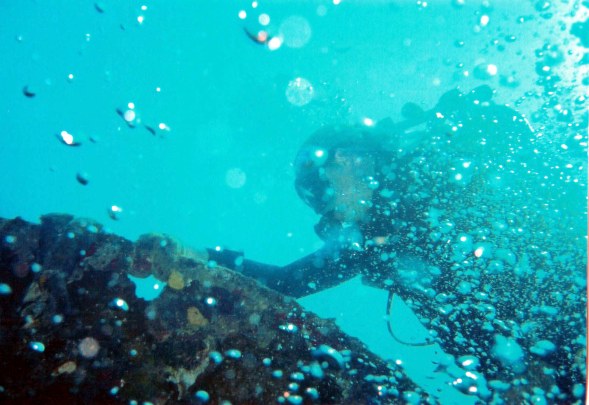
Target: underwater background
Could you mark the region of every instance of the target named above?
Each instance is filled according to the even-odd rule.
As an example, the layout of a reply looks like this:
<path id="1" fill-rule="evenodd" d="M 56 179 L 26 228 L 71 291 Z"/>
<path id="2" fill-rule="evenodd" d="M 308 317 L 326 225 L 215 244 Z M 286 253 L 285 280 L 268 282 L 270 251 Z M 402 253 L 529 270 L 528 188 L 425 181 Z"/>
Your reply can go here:
<path id="1" fill-rule="evenodd" d="M 3 92 L 0 101 L 0 216 L 38 221 L 38 216 L 55 211 L 99 220 L 113 232 L 135 241 L 140 234 L 155 232 L 168 234 L 195 248 L 221 246 L 244 251 L 247 258 L 283 266 L 322 246 L 313 228 L 319 217 L 296 196 L 292 163 L 299 147 L 312 132 L 324 125 L 372 123 L 389 117 L 396 122 L 402 120 L 401 109 L 408 101 L 430 110 L 445 92 L 456 87 L 464 93 L 484 83 L 494 89 L 493 101 L 516 108 L 534 129 L 534 152 L 545 184 L 538 192 L 538 200 L 545 199 L 547 224 L 562 224 L 553 237 L 567 250 L 585 251 L 587 240 L 587 103 L 589 80 L 589 4 L 585 1 L 480 1 L 458 0 L 416 1 L 125 1 L 0 1 L 0 84 Z M 585 286 L 585 267 L 574 270 L 579 285 Z M 497 192 L 497 203 L 508 197 Z"/>

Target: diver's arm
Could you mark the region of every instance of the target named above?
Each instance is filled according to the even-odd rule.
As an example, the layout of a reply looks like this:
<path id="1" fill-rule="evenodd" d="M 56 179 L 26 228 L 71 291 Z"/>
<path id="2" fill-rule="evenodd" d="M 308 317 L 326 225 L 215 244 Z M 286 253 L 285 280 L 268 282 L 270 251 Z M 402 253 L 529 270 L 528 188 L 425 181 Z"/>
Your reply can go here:
<path id="1" fill-rule="evenodd" d="M 244 275 L 258 280 L 268 287 L 286 295 L 298 298 L 336 285 L 352 277 L 355 273 L 341 266 L 342 260 L 335 259 L 329 250 L 324 248 L 285 266 L 278 266 L 261 263 L 243 258 L 243 254 L 237 251 L 208 249 L 209 259 L 214 261 L 219 265 L 238 271 Z"/>
<path id="2" fill-rule="evenodd" d="M 241 252 L 225 249 L 220 250 L 216 249 L 207 249 L 209 262 L 214 265 L 218 265 L 240 272 L 245 275 L 259 280 L 270 287 L 267 281 L 271 279 L 274 281 L 274 284 L 279 284 L 281 276 L 285 276 L 282 267 L 245 259 L 243 253 Z"/>

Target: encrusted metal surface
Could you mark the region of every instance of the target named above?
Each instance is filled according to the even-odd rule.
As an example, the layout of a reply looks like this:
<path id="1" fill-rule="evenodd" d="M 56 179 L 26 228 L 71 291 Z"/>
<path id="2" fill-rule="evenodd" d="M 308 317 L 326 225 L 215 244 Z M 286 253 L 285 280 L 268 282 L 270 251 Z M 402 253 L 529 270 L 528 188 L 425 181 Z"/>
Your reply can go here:
<path id="1" fill-rule="evenodd" d="M 280 295 L 237 273 L 221 267 L 209 268 L 206 263 L 187 257 L 172 238 L 160 235 L 145 235 L 135 243 L 105 232 L 100 224 L 66 215 L 47 215 L 38 226 L 20 219 L 0 220 L 0 342 L 1 347 L 0 400 L 15 403 L 154 403 L 306 403 L 391 403 L 424 398 L 424 394 L 398 370 L 368 352 L 359 341 L 343 334 L 332 322 L 305 311 L 291 298 Z M 135 297 L 135 287 L 128 274 L 140 277 L 155 276 L 168 284 L 162 294 L 151 302 Z"/>

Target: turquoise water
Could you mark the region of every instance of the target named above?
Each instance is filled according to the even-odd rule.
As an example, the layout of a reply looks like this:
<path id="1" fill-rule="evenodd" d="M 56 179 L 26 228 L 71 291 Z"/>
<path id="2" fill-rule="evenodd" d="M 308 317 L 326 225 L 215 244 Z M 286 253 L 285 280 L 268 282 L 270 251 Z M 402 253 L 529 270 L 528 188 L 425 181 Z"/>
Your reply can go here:
<path id="1" fill-rule="evenodd" d="M 0 98 L 1 141 L 0 146 L 0 215 L 37 221 L 40 214 L 65 212 L 102 221 L 114 232 L 132 239 L 149 232 L 167 233 L 193 247 L 223 246 L 244 251 L 248 258 L 281 266 L 312 252 L 323 244 L 312 228 L 319 218 L 296 196 L 292 162 L 301 143 L 321 125 L 368 124 L 390 117 L 395 122 L 402 120 L 401 108 L 410 101 L 429 111 L 444 93 L 456 87 L 464 93 L 484 83 L 492 88 L 495 103 L 510 105 L 525 117 L 531 130 L 527 139 L 499 140 L 492 148 L 479 148 L 480 139 L 462 141 L 464 156 L 487 168 L 478 194 L 456 193 L 455 211 L 467 210 L 480 218 L 508 210 L 519 219 L 512 251 L 521 263 L 526 246 L 546 252 L 544 265 L 529 272 L 541 282 L 555 277 L 572 282 L 571 299 L 584 300 L 587 230 L 587 141 L 588 7 L 587 2 L 509 1 L 426 1 L 194 2 L 190 1 L 70 2 L 54 0 L 0 3 L 0 52 L 0 80 L 4 97 Z M 439 165 L 459 170 L 464 161 L 444 161 L 440 154 Z M 351 324 L 349 333 L 363 334 L 367 326 Z M 509 264 L 510 252 L 496 252 L 498 258 Z"/>

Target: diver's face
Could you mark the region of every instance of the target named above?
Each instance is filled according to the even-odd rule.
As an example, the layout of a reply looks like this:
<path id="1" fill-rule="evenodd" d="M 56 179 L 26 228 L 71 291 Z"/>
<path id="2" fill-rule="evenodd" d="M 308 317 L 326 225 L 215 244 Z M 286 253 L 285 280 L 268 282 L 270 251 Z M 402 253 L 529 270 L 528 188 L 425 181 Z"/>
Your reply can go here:
<path id="1" fill-rule="evenodd" d="M 375 158 L 368 156 L 361 156 L 348 151 L 336 150 L 333 162 L 329 164 L 325 167 L 325 174 L 334 191 L 334 207 L 335 218 L 343 222 L 354 223 L 360 223 L 365 222 L 368 218 L 368 212 L 373 194 L 373 189 L 370 188 L 368 178 L 375 175 Z"/>

